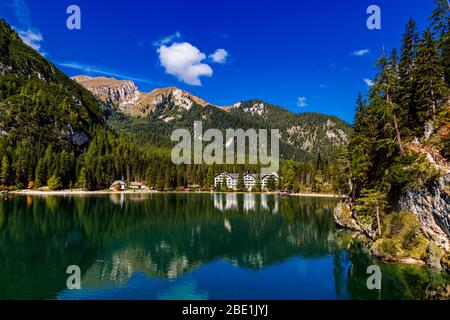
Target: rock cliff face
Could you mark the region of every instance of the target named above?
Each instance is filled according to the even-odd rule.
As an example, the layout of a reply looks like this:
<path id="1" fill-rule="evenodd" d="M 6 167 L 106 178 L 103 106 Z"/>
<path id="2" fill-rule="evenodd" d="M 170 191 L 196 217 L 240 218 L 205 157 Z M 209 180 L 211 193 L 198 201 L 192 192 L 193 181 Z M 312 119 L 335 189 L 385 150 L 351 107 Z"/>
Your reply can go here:
<path id="1" fill-rule="evenodd" d="M 176 87 L 170 87 L 157 89 L 142 95 L 141 99 L 136 103 L 130 113 L 131 115 L 144 117 L 154 112 L 162 112 L 177 108 L 181 110 L 190 110 L 195 103 L 202 107 L 209 105 L 206 101 Z"/>
<path id="2" fill-rule="evenodd" d="M 404 217 L 410 216 L 420 232 L 406 233 L 408 245 L 402 247 L 405 241 L 405 233 L 391 235 L 380 237 L 373 231 L 358 223 L 351 204 L 342 201 L 334 210 L 334 220 L 339 226 L 359 232 L 371 240 L 367 242 L 370 250 L 374 256 L 386 261 L 411 264 L 426 264 L 431 267 L 450 272 L 450 174 L 447 173 L 435 181 L 429 183 L 424 187 L 420 189 L 409 188 L 404 190 L 400 195 L 398 203 L 398 210 L 402 212 Z M 407 220 L 397 221 L 395 226 L 401 230 Z M 385 229 L 390 229 L 389 220 L 385 220 L 383 224 Z M 408 228 L 409 232 L 415 228 Z"/>
<path id="3" fill-rule="evenodd" d="M 333 214 L 334 220 L 336 224 L 344 228 L 360 232 L 363 232 L 363 230 L 358 224 L 353 217 L 352 214 L 351 210 L 348 204 L 344 202 L 340 202 L 336 207 Z"/>
<path id="4" fill-rule="evenodd" d="M 119 80 L 112 78 L 101 77 L 77 76 L 72 78 L 90 91 L 99 99 L 105 103 L 118 109 L 122 113 L 134 116 L 145 117 L 155 112 L 163 112 L 177 108 L 181 110 L 190 110 L 195 103 L 200 106 L 204 107 L 210 104 L 206 101 L 176 87 L 172 87 L 156 89 L 148 93 L 141 92 L 137 87 L 133 81 L 127 80 Z"/>
<path id="5" fill-rule="evenodd" d="M 138 101 L 142 94 L 133 81 L 125 80 L 118 80 L 110 78 L 100 77 L 93 78 L 86 76 L 77 76 L 72 78 L 90 91 L 98 98 L 104 102 L 112 104 L 119 108 L 122 112 L 127 113 Z"/>
<path id="6" fill-rule="evenodd" d="M 403 192 L 400 197 L 399 204 L 400 210 L 410 212 L 414 214 L 418 218 L 422 232 L 431 240 L 432 240 L 442 249 L 449 253 L 450 251 L 450 193 L 450 174 L 447 174 L 434 182 L 430 184 L 425 188 L 420 190 L 410 189 Z"/>

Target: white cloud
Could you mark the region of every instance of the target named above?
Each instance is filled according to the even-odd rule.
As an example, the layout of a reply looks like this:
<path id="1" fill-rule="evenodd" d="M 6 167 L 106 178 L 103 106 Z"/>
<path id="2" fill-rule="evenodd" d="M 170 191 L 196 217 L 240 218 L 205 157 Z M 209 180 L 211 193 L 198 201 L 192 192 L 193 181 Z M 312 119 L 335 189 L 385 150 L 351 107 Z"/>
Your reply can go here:
<path id="1" fill-rule="evenodd" d="M 374 85 L 374 81 L 370 79 L 365 78 L 364 80 L 363 78 L 364 82 L 368 85 L 366 86 L 372 87 Z"/>
<path id="2" fill-rule="evenodd" d="M 298 97 L 297 106 L 301 108 L 307 107 L 308 106 L 306 97 Z"/>
<path id="3" fill-rule="evenodd" d="M 222 64 L 226 62 L 226 60 L 229 55 L 229 53 L 224 49 L 217 49 L 214 53 L 209 55 L 209 57 L 213 62 Z"/>
<path id="4" fill-rule="evenodd" d="M 43 55 L 46 55 L 41 49 L 41 43 L 44 39 L 40 31 L 36 28 L 32 27 L 31 13 L 27 5 L 24 0 L 12 0 L 12 6 L 15 12 L 15 15 L 19 23 L 19 27 L 13 27 L 17 32 L 24 43 L 25 43 Z"/>
<path id="5" fill-rule="evenodd" d="M 102 67 L 84 64 L 76 62 L 62 62 L 57 64 L 60 66 L 65 67 L 70 69 L 77 70 L 81 71 L 90 75 L 101 75 L 106 76 L 113 77 L 126 80 L 130 80 L 147 84 L 156 85 L 162 85 L 157 83 L 150 80 L 136 77 L 121 73 L 117 71 Z"/>
<path id="6" fill-rule="evenodd" d="M 40 51 L 41 47 L 41 42 L 43 41 L 43 37 L 41 33 L 36 29 L 19 30 L 21 29 L 17 30 L 17 31 L 23 42 L 25 43 L 37 51 Z"/>
<path id="7" fill-rule="evenodd" d="M 188 42 L 184 42 L 182 43 L 174 43 L 169 46 L 161 45 L 157 51 L 159 55 L 161 65 L 165 68 L 165 72 L 178 78 L 178 80 L 190 85 L 201 86 L 201 82 L 200 77 L 204 76 L 211 77 L 213 73 L 212 68 L 207 64 L 201 62 L 206 59 L 206 55 Z"/>
<path id="8" fill-rule="evenodd" d="M 371 51 L 368 49 L 362 49 L 360 50 L 359 50 L 352 52 L 352 55 L 355 56 L 364 56 L 370 54 Z"/>

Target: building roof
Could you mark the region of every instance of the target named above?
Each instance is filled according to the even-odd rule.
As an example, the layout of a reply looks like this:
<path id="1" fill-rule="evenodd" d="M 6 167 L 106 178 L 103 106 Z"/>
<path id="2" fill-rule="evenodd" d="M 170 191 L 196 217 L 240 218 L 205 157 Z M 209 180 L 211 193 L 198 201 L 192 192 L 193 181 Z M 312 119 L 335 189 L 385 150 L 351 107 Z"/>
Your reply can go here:
<path id="1" fill-rule="evenodd" d="M 226 175 L 232 178 L 233 179 L 237 179 L 239 178 L 239 174 L 235 173 L 231 173 L 223 172 L 215 176 L 218 177 L 222 175 Z"/>
<path id="2" fill-rule="evenodd" d="M 216 178 L 224 174 L 232 178 L 233 179 L 237 179 L 239 178 L 239 174 L 237 173 L 231 173 L 223 172 L 219 174 L 214 177 Z M 266 177 L 271 175 L 277 178 L 278 178 L 278 175 L 274 173 L 270 174 L 261 174 L 259 175 L 260 179 L 264 179 Z M 252 174 L 248 173 L 244 175 L 243 176 L 243 177 L 250 176 L 256 179 L 257 175 L 258 174 Z"/>

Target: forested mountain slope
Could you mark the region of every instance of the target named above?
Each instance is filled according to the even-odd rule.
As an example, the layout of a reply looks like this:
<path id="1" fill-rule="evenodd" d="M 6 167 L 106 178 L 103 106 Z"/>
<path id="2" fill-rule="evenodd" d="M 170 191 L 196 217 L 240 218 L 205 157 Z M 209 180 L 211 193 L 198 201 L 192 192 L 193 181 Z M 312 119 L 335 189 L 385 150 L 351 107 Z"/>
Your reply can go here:
<path id="1" fill-rule="evenodd" d="M 95 130 L 106 126 L 99 102 L 90 92 L 63 74 L 52 64 L 30 47 L 23 43 L 17 34 L 4 20 L 0 20 L 0 129 L 1 185 L 19 184 L 26 185 L 29 180 L 34 179 L 39 160 L 44 157 L 45 152 L 50 146 L 49 153 L 57 153 L 61 155 L 59 159 L 67 165 L 68 171 L 72 171 L 76 155 L 84 150 L 94 135 Z M 67 172 L 62 172 L 62 175 L 70 174 Z"/>
<path id="2" fill-rule="evenodd" d="M 137 139 L 141 143 L 165 147 L 171 146 L 170 137 L 171 132 L 177 128 L 193 129 L 193 121 L 203 121 L 203 129 L 216 128 L 223 131 L 229 128 L 238 129 L 279 129 L 281 134 L 281 158 L 302 161 L 316 159 L 319 154 L 326 158 L 330 157 L 336 149 L 343 147 L 347 144 L 351 126 L 336 117 L 315 113 L 294 114 L 286 109 L 257 100 L 236 103 L 233 107 L 217 107 L 187 92 L 174 87 L 156 89 L 149 93 L 141 93 L 132 81 L 120 81 L 115 79 L 97 78 L 92 78 L 84 76 L 78 76 L 73 78 L 83 85 L 104 102 L 108 115 L 108 124 L 115 130 Z"/>

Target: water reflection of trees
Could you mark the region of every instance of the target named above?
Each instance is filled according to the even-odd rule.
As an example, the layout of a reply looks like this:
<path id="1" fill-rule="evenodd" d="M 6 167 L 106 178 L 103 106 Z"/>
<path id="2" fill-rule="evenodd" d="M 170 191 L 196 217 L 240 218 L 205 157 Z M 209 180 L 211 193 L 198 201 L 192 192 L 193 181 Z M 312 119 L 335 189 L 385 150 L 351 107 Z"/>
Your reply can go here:
<path id="1" fill-rule="evenodd" d="M 335 255 L 334 262 L 335 283 L 337 296 L 342 299 L 347 299 L 396 300 L 407 299 L 416 300 L 427 299 L 442 287 L 450 284 L 450 276 L 442 272 L 429 268 L 406 265 L 392 264 L 384 263 L 373 258 L 364 246 L 361 240 L 357 238 L 353 238 L 351 233 L 343 232 L 339 234 L 337 241 L 341 245 L 344 250 Z M 368 267 L 375 264 L 381 268 L 382 278 L 381 290 L 369 290 L 366 283 L 369 276 L 366 272 Z"/>
<path id="2" fill-rule="evenodd" d="M 13 200 L 0 202 L 0 297 L 39 298 L 49 298 L 65 285 L 66 277 L 65 270 L 68 265 L 77 264 L 84 270 L 88 270 L 83 276 L 89 278 L 92 283 L 106 281 L 120 283 L 126 280 L 132 271 L 139 270 L 149 275 L 167 278 L 176 277 L 205 263 L 218 259 L 227 259 L 242 267 L 259 268 L 298 255 L 309 257 L 331 253 L 334 246 L 333 234 L 334 226 L 331 216 L 334 201 L 294 198 L 282 199 L 272 196 L 222 195 L 223 210 L 217 210 L 216 195 L 192 194 L 160 194 L 143 196 L 128 195 L 124 201 L 116 201 L 107 197 L 41 197 L 31 198 L 17 197 Z"/>

